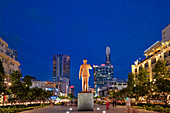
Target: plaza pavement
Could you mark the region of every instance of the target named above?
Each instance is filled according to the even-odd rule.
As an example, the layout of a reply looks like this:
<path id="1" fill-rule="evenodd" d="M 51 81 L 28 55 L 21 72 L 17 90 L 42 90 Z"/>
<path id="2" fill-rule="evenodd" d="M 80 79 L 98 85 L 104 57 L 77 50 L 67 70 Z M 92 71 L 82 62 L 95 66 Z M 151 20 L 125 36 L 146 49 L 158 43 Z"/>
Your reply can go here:
<path id="1" fill-rule="evenodd" d="M 107 111 L 104 113 L 127 113 L 126 108 L 127 107 L 122 106 L 118 106 L 115 108 L 113 108 L 111 104 L 109 107 L 109 110 L 106 110 L 106 106 L 102 105 L 101 106 L 97 105 L 94 106 L 94 111 L 77 111 L 77 107 L 73 106 L 50 106 L 42 108 L 34 109 L 35 110 L 30 110 L 22 112 L 20 113 L 103 113 L 103 111 Z M 157 113 L 159 112 L 148 111 L 140 109 L 138 109 L 138 113 Z M 72 108 L 72 110 L 68 110 L 71 108 Z M 96 110 L 99 108 L 100 108 L 100 110 Z M 70 112 L 67 112 L 68 111 Z"/>

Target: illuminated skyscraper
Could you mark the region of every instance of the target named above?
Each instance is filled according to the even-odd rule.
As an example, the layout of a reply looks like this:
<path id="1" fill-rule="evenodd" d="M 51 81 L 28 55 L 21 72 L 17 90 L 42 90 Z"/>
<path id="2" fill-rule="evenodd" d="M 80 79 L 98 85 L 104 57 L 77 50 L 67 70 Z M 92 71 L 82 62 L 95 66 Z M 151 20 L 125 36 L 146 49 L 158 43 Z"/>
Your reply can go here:
<path id="1" fill-rule="evenodd" d="M 113 77 L 113 66 L 112 65 L 108 65 L 103 64 L 99 65 L 93 65 L 94 73 L 94 85 L 103 85 L 107 84 L 107 82 L 111 81 Z"/>
<path id="2" fill-rule="evenodd" d="M 110 49 L 107 45 L 106 52 L 106 60 L 105 64 L 107 65 L 111 65 L 111 58 Z"/>
<path id="3" fill-rule="evenodd" d="M 70 56 L 68 55 L 59 54 L 55 54 L 54 56 L 53 54 L 53 82 L 59 82 L 63 80 L 63 78 L 71 79 L 70 78 Z"/>
<path id="4" fill-rule="evenodd" d="M 110 81 L 112 80 L 113 76 L 113 65 L 111 65 L 110 49 L 108 46 L 106 49 L 106 60 L 105 64 L 97 65 L 93 65 L 94 79 L 94 87 L 96 91 L 97 89 L 97 87 L 105 85 Z"/>

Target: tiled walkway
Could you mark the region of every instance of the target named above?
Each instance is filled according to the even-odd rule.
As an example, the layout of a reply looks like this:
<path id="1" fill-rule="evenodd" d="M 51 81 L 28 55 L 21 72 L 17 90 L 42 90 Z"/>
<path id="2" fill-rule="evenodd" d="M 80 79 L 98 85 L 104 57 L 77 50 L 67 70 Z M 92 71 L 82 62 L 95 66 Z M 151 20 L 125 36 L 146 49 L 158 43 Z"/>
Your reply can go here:
<path id="1" fill-rule="evenodd" d="M 104 113 L 103 111 L 107 111 L 105 113 L 127 113 L 126 108 L 127 107 L 122 106 L 118 106 L 115 108 L 113 108 L 110 104 L 110 109 L 108 110 L 106 110 L 106 106 L 102 105 L 101 106 L 95 105 L 94 107 L 94 111 L 77 111 L 77 107 L 73 106 L 75 107 L 71 106 L 50 106 L 43 108 L 36 109 L 22 112 L 23 113 L 78 113 L 76 112 L 83 113 Z M 138 113 L 157 113 L 159 112 L 148 111 L 140 109 L 139 108 Z M 71 108 L 72 110 L 69 109 Z"/>

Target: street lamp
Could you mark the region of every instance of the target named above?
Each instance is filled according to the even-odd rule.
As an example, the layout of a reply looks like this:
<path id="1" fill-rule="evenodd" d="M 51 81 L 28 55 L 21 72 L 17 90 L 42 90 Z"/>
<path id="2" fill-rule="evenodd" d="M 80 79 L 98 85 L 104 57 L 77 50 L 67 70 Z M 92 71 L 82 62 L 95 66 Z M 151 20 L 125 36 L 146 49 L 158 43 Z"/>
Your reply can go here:
<path id="1" fill-rule="evenodd" d="M 13 85 L 9 82 L 8 85 L 9 86 Z"/>
<path id="2" fill-rule="evenodd" d="M 2 92 L 3 102 L 3 107 L 4 105 L 4 92 Z"/>
<path id="3" fill-rule="evenodd" d="M 136 96 L 136 84 L 134 84 L 134 88 L 135 92 L 134 91 L 135 94 L 135 98 Z"/>

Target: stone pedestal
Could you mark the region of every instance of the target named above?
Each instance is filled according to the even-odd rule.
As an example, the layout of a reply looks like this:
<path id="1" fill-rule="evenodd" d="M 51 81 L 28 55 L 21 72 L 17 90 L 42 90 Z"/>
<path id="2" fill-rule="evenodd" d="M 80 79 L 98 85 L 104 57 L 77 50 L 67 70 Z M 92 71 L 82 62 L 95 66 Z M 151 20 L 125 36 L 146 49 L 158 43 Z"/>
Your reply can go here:
<path id="1" fill-rule="evenodd" d="M 78 93 L 78 110 L 81 111 L 93 111 L 93 93 L 89 93 L 83 92 L 82 93 Z"/>

